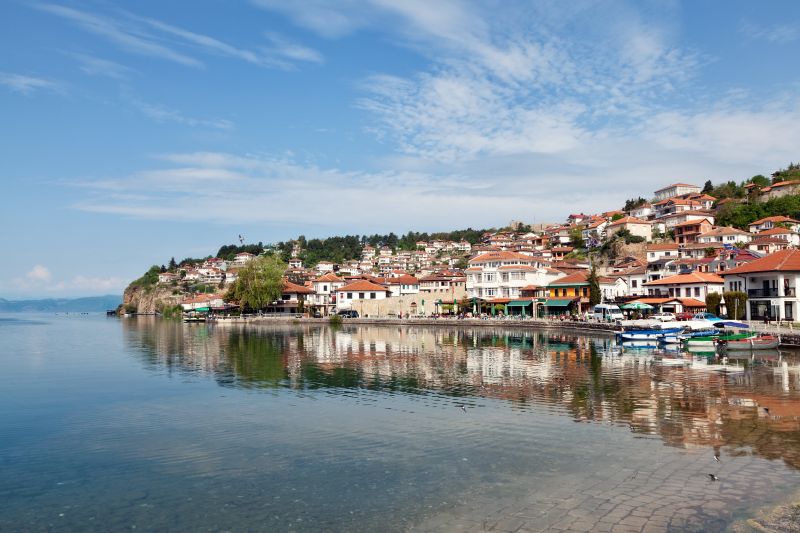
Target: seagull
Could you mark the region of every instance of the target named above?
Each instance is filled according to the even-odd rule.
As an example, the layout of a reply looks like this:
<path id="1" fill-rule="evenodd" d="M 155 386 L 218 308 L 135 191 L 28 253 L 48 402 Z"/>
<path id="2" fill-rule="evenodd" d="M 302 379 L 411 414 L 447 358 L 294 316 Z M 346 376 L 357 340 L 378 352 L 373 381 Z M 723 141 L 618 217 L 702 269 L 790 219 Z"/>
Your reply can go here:
<path id="1" fill-rule="evenodd" d="M 720 479 L 715 475 L 711 473 L 708 474 L 708 476 L 712 482 L 717 481 Z"/>
<path id="2" fill-rule="evenodd" d="M 468 412 L 466 410 L 466 406 L 463 404 L 457 404 L 456 407 L 459 407 L 464 413 Z"/>

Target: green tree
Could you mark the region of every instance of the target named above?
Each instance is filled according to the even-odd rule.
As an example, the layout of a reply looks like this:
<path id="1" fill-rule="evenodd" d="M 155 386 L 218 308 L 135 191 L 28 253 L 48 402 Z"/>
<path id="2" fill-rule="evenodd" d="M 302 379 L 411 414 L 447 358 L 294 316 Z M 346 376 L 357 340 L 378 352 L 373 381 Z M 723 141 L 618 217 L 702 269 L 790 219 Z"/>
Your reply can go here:
<path id="1" fill-rule="evenodd" d="M 169 262 L 168 266 L 168 270 L 171 272 L 173 272 L 176 270 L 177 266 L 177 264 L 174 257 L 172 257 Z"/>
<path id="2" fill-rule="evenodd" d="M 570 230 L 570 241 L 573 247 L 578 248 L 585 248 L 585 243 L 582 236 L 582 231 L 580 227 L 577 227 Z"/>
<path id="3" fill-rule="evenodd" d="M 714 188 L 712 183 L 711 180 L 707 180 L 704 185 L 703 190 L 702 188 L 702 193 L 707 194 L 713 191 Z"/>
<path id="4" fill-rule="evenodd" d="M 602 294 L 600 289 L 599 282 L 595 267 L 593 266 L 591 271 L 587 280 L 589 283 L 589 302 L 592 306 L 596 305 L 600 303 L 602 299 Z"/>
<path id="5" fill-rule="evenodd" d="M 718 293 L 709 293 L 706 297 L 706 308 L 708 312 L 717 315 L 719 312 L 720 303 L 722 298 L 722 295 Z"/>
<path id="6" fill-rule="evenodd" d="M 739 320 L 745 317 L 748 298 L 746 292 L 734 291 L 731 291 L 723 293 L 727 314 L 728 317 L 734 320 Z"/>
<path id="7" fill-rule="evenodd" d="M 283 288 L 283 276 L 288 266 L 276 255 L 264 255 L 251 260 L 239 270 L 236 281 L 230 289 L 226 297 L 239 303 L 243 308 L 247 307 L 251 309 L 261 309 L 280 298 Z"/>

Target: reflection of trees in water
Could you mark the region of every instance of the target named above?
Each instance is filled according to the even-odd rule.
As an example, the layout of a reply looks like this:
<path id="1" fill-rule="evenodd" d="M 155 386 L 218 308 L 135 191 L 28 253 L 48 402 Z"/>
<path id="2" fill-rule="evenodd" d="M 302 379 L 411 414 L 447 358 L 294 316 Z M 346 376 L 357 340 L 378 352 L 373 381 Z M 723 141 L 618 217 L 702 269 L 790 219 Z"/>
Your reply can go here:
<path id="1" fill-rule="evenodd" d="M 353 389 L 458 396 L 479 396 L 509 401 L 516 409 L 561 409 L 576 420 L 630 425 L 632 432 L 658 434 L 668 446 L 727 445 L 769 458 L 780 458 L 800 468 L 800 397 L 797 373 L 780 381 L 770 369 L 752 367 L 746 374 L 733 377 L 717 373 L 657 365 L 642 356 L 626 356 L 610 351 L 614 343 L 607 338 L 560 333 L 492 328 L 429 328 L 354 326 L 345 325 L 338 329 L 310 326 L 280 326 L 216 328 L 158 320 L 129 322 L 125 329 L 126 341 L 149 367 L 173 371 L 210 373 L 221 386 L 246 388 Z M 779 418 L 766 416 L 759 406 L 771 401 L 785 407 Z"/>

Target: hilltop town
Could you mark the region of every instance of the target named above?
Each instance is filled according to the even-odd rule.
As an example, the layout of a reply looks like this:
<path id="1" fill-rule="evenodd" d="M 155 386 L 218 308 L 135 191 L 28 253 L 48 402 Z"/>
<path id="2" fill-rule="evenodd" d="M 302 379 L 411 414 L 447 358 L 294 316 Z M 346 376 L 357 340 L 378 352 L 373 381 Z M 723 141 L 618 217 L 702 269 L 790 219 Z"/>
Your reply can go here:
<path id="1" fill-rule="evenodd" d="M 703 186 L 676 182 L 654 191 L 650 200 L 639 198 L 627 201 L 621 209 L 589 214 L 572 213 L 563 222 L 531 225 L 515 220 L 502 229 L 453 232 L 459 239 L 449 239 L 450 234 L 358 237 L 354 236 L 308 241 L 304 237 L 274 245 L 225 245 L 215 257 L 187 260 L 153 268 L 125 291 L 124 303 L 129 312 L 156 312 L 165 306 L 180 304 L 185 312 L 235 313 L 240 310 L 227 291 L 237 280 L 239 271 L 260 254 L 276 254 L 287 264 L 281 297 L 258 311 L 262 313 L 324 317 L 345 311 L 364 317 L 384 317 L 471 314 L 533 316 L 586 316 L 597 302 L 646 304 L 658 311 L 680 314 L 704 311 L 725 312 L 723 293 L 744 294 L 742 308 L 728 314 L 752 320 L 794 320 L 800 310 L 796 289 L 800 276 L 800 221 L 785 215 L 800 211 L 800 182 L 797 164 L 774 174 L 771 181 L 759 175 L 740 185 L 731 182 L 715 187 L 709 181 Z M 323 259 L 332 244 L 339 261 Z"/>

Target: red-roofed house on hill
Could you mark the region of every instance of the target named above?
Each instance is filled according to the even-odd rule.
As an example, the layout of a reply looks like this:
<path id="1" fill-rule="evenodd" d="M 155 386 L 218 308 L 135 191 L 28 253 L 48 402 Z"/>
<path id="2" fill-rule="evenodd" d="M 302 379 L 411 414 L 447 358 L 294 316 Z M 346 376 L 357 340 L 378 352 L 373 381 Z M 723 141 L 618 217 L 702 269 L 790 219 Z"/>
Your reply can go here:
<path id="1" fill-rule="evenodd" d="M 763 218 L 749 224 L 749 231 L 752 233 L 758 233 L 776 227 L 785 226 L 795 232 L 800 231 L 800 221 L 784 216 L 773 216 L 769 217 Z"/>
<path id="2" fill-rule="evenodd" d="M 608 239 L 620 231 L 625 230 L 629 231 L 633 235 L 641 237 L 648 241 L 652 240 L 652 226 L 651 222 L 628 216 L 629 217 L 624 217 L 612 222 L 606 227 L 606 235 Z"/>
<path id="3" fill-rule="evenodd" d="M 696 220 L 692 220 L 675 225 L 673 228 L 675 239 L 679 244 L 697 243 L 699 235 L 700 235 L 709 231 L 713 228 L 713 223 L 706 218 Z"/>
<path id="4" fill-rule="evenodd" d="M 725 281 L 725 291 L 745 291 L 748 296 L 748 304 L 746 315 L 747 320 L 796 320 L 800 311 L 800 302 L 797 295 L 797 288 L 800 281 L 800 250 L 786 249 L 720 273 Z"/>
<path id="5" fill-rule="evenodd" d="M 684 194 L 700 193 L 701 187 L 694 185 L 683 183 L 676 183 L 655 191 L 655 197 L 657 201 L 663 200 L 677 196 L 686 195 Z"/>

